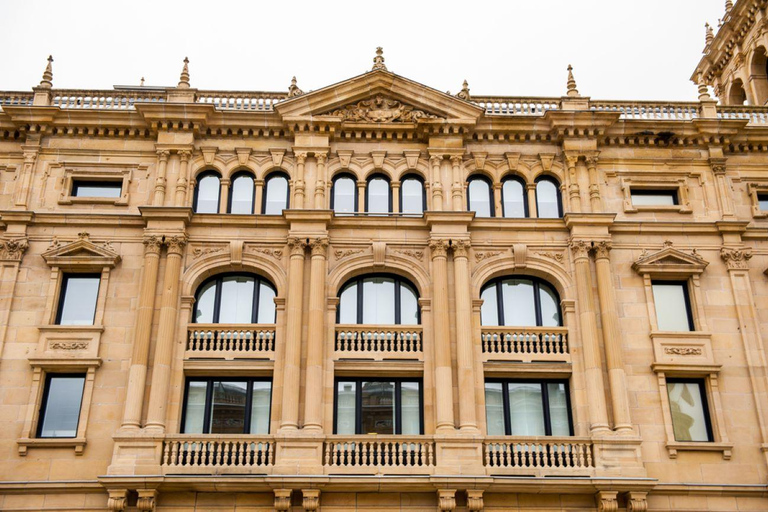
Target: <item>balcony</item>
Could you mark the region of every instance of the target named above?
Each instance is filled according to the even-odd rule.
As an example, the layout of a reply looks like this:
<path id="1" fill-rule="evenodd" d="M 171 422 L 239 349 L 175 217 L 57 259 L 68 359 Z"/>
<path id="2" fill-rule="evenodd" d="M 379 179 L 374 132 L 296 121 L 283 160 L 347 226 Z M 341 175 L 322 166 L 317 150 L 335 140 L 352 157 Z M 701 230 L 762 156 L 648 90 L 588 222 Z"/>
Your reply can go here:
<path id="1" fill-rule="evenodd" d="M 568 330 L 564 327 L 499 327 L 483 326 L 481 334 L 483 361 L 558 362 L 571 362 L 568 340 Z"/>
<path id="2" fill-rule="evenodd" d="M 271 436 L 241 435 L 195 435 L 182 434 L 178 435 L 167 435 L 163 443 L 161 466 L 164 474 L 263 474 L 269 472 L 274 463 L 275 443 Z"/>
<path id="3" fill-rule="evenodd" d="M 344 325 L 337 325 L 335 337 L 335 354 L 337 359 L 369 359 L 374 360 L 397 359 L 422 360 L 422 325 L 368 325 L 346 324 Z"/>
<path id="4" fill-rule="evenodd" d="M 240 359 L 273 359 L 275 344 L 275 324 L 190 324 L 188 327 L 185 359 L 223 359 L 227 360 Z"/>
<path id="5" fill-rule="evenodd" d="M 588 476 L 594 473 L 595 463 L 593 443 L 589 438 L 561 437 L 487 437 L 484 443 L 483 450 L 484 464 L 489 475 L 552 476 L 559 475 L 576 476 Z"/>
<path id="6" fill-rule="evenodd" d="M 435 465 L 435 446 L 433 440 L 427 436 L 356 435 L 352 436 L 332 436 L 324 444 L 324 464 L 328 474 L 402 474 L 407 475 L 432 473 Z"/>

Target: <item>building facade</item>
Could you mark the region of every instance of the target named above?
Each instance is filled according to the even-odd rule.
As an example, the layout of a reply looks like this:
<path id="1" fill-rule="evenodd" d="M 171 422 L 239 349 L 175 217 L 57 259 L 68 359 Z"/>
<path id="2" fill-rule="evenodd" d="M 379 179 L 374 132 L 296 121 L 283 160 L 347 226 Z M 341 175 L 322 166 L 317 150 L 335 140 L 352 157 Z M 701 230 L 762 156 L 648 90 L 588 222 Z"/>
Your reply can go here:
<path id="1" fill-rule="evenodd" d="M 708 33 L 704 57 L 695 72 L 699 102 L 596 101 L 580 94 L 570 68 L 563 98 L 478 97 L 465 85 L 455 97 L 389 72 L 379 48 L 371 72 L 304 94 L 293 81 L 287 93 L 205 91 L 192 88 L 186 60 L 177 88 L 126 87 L 108 91 L 54 89 L 51 62 L 33 92 L 0 92 L 0 509 L 7 511 L 340 511 L 364 510 L 633 511 L 768 510 L 768 382 L 765 341 L 768 334 L 768 144 L 766 0 L 742 0 L 728 9 L 718 33 Z"/>

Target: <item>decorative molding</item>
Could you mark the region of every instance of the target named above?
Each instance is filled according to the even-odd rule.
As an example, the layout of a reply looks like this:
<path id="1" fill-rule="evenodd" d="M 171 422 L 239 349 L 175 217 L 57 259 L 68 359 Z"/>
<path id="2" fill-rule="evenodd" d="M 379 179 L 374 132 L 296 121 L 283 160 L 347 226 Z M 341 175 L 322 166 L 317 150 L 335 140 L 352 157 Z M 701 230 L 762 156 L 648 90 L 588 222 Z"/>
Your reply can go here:
<path id="1" fill-rule="evenodd" d="M 274 509 L 278 512 L 285 512 L 289 510 L 291 505 L 291 499 L 292 489 L 274 489 Z"/>
<path id="2" fill-rule="evenodd" d="M 429 247 L 431 251 L 432 259 L 439 257 L 447 257 L 447 252 L 449 247 L 448 240 L 442 239 L 431 239 L 429 242 Z"/>
<path id="3" fill-rule="evenodd" d="M 416 122 L 420 119 L 444 119 L 437 116 L 404 104 L 397 100 L 387 98 L 380 94 L 370 99 L 361 101 L 353 105 L 348 105 L 344 107 L 333 111 L 327 114 L 332 116 L 341 117 L 341 121 L 352 122 L 393 123 L 391 122 L 410 123 Z"/>
<path id="4" fill-rule="evenodd" d="M 424 250 L 406 249 L 402 249 L 400 250 L 396 250 L 395 252 L 411 258 L 415 259 L 419 261 L 423 261 L 424 255 Z"/>
<path id="5" fill-rule="evenodd" d="M 564 254 L 561 252 L 539 251 L 535 252 L 535 254 L 541 257 L 550 259 L 562 264 L 564 261 Z"/>
<path id="6" fill-rule="evenodd" d="M 21 261 L 21 260 L 29 245 L 27 238 L 12 238 L 0 241 L 0 260 L 7 261 Z"/>
<path id="7" fill-rule="evenodd" d="M 184 235 L 174 235 L 165 237 L 164 243 L 167 248 L 168 254 L 176 254 L 181 255 L 189 239 Z"/>
<path id="8" fill-rule="evenodd" d="M 193 260 L 195 260 L 207 256 L 207 255 L 220 253 L 225 251 L 225 247 L 221 246 L 215 247 L 211 247 L 197 246 L 192 249 L 191 256 Z"/>
<path id="9" fill-rule="evenodd" d="M 469 250 L 471 245 L 469 240 L 454 240 L 451 247 L 454 254 L 454 258 L 468 258 Z"/>
<path id="10" fill-rule="evenodd" d="M 328 238 L 321 238 L 319 237 L 314 239 L 309 242 L 309 246 L 311 250 L 311 255 L 314 256 L 318 255 L 326 258 L 329 243 Z"/>
<path id="11" fill-rule="evenodd" d="M 729 270 L 748 270 L 748 261 L 752 256 L 752 251 L 748 248 L 732 248 L 722 247 L 720 253 L 720 255 Z"/>
<path id="12" fill-rule="evenodd" d="M 382 241 L 376 241 L 372 243 L 373 263 L 374 267 L 380 267 L 385 265 L 386 247 L 386 242 Z"/>
<path id="13" fill-rule="evenodd" d="M 267 248 L 252 246 L 248 246 L 245 252 L 253 253 L 257 253 L 264 254 L 279 260 L 283 258 L 283 249 L 277 249 Z"/>
<path id="14" fill-rule="evenodd" d="M 441 512 L 449 512 L 455 510 L 456 506 L 456 500 L 455 498 L 456 490 L 441 490 L 443 489 L 437 491 L 438 495 L 438 507 Z"/>
<path id="15" fill-rule="evenodd" d="M 581 259 L 589 257 L 589 253 L 592 249 L 592 245 L 590 241 L 584 240 L 575 240 L 573 239 L 569 241 L 569 247 L 575 259 Z"/>
<path id="16" fill-rule="evenodd" d="M 618 512 L 618 502 L 617 497 L 618 493 L 615 491 L 599 491 L 596 496 L 598 512 Z"/>
<path id="17" fill-rule="evenodd" d="M 150 253 L 159 254 L 161 250 L 162 244 L 162 238 L 156 235 L 148 235 L 143 238 L 142 244 L 143 243 L 145 247 L 145 253 Z"/>
<path id="18" fill-rule="evenodd" d="M 301 238 L 295 237 L 289 237 L 287 241 L 287 245 L 289 249 L 289 253 L 291 257 L 296 256 L 304 256 L 305 249 L 307 248 L 307 244 L 306 240 Z"/>
<path id="19" fill-rule="evenodd" d="M 49 349 L 54 350 L 84 350 L 88 349 L 89 345 L 89 341 L 73 341 L 69 342 L 65 341 L 49 341 Z"/>
<path id="20" fill-rule="evenodd" d="M 644 249 L 639 259 L 633 263 L 632 268 L 640 274 L 680 273 L 688 275 L 702 273 L 709 263 L 702 258 L 695 249 L 690 253 L 686 253 L 673 247 L 673 243 L 668 240 L 663 243 L 663 248 L 658 251 L 651 253 Z"/>
<path id="21" fill-rule="evenodd" d="M 123 512 L 127 505 L 127 490 L 109 490 L 109 496 L 107 505 L 107 509 L 112 512 Z"/>
<path id="22" fill-rule="evenodd" d="M 702 356 L 703 352 L 702 348 L 698 347 L 664 347 L 664 353 L 669 355 L 692 356 Z"/>
<path id="23" fill-rule="evenodd" d="M 470 512 L 482 512 L 484 508 L 483 494 L 484 490 L 467 490 L 467 507 Z"/>
<path id="24" fill-rule="evenodd" d="M 120 255 L 116 253 L 110 243 L 96 244 L 91 241 L 89 233 L 80 232 L 77 240 L 63 245 L 55 236 L 48 249 L 42 256 L 48 265 L 60 267 L 78 267 L 82 268 L 89 267 L 95 268 L 102 267 L 108 267 L 113 268 L 121 259 Z"/>
<path id="25" fill-rule="evenodd" d="M 629 491 L 627 498 L 627 512 L 648 512 L 647 492 L 643 492 Z"/>
<path id="26" fill-rule="evenodd" d="M 319 510 L 320 500 L 320 489 L 302 489 L 303 499 L 302 506 L 306 512 L 313 512 Z"/>
<path id="27" fill-rule="evenodd" d="M 153 489 L 152 490 L 140 489 L 138 491 L 139 496 L 137 502 L 137 507 L 139 511 L 144 512 L 154 512 L 156 504 L 157 491 Z"/>
<path id="28" fill-rule="evenodd" d="M 335 260 L 339 260 L 355 255 L 365 252 L 365 249 L 348 249 L 344 250 L 340 249 L 336 249 L 334 252 Z"/>
<path id="29" fill-rule="evenodd" d="M 612 250 L 612 246 L 611 242 L 607 241 L 598 241 L 593 244 L 593 249 L 595 253 L 595 259 L 610 259 L 610 251 Z"/>
<path id="30" fill-rule="evenodd" d="M 500 255 L 505 251 L 475 251 L 474 256 L 476 263 L 480 263 L 481 261 L 495 257 Z"/>

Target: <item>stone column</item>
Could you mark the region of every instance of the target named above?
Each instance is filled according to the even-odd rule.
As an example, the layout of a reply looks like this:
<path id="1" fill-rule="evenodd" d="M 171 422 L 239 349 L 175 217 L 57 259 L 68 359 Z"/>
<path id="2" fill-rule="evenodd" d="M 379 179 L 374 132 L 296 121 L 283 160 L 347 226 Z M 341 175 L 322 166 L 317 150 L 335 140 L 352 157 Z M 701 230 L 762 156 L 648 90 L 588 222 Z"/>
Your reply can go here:
<path id="1" fill-rule="evenodd" d="M 443 191 L 440 165 L 441 167 L 442 156 L 431 156 L 430 161 L 432 168 L 432 207 L 434 211 L 443 211 Z"/>
<path id="2" fill-rule="evenodd" d="M 315 157 L 317 161 L 316 179 L 314 197 L 314 209 L 326 209 L 325 191 L 326 187 L 326 167 L 327 155 L 324 153 L 315 153 Z"/>
<path id="3" fill-rule="evenodd" d="M 589 189 L 591 213 L 602 213 L 602 203 L 600 194 L 599 181 L 597 170 L 597 163 L 598 157 L 595 155 L 586 157 L 586 161 L 590 185 Z"/>
<path id="4" fill-rule="evenodd" d="M 466 240 L 453 241 L 455 303 L 459 402 L 459 422 L 461 431 L 477 431 L 477 423 L 475 407 L 476 400 L 475 395 L 474 360 L 473 346 L 472 311 L 470 296 L 470 281 L 468 257 L 470 242 Z"/>
<path id="5" fill-rule="evenodd" d="M 581 211 L 580 189 L 578 184 L 577 169 L 578 156 L 566 156 L 567 171 L 566 176 L 568 187 L 568 193 L 570 209 L 570 212 L 575 213 L 580 213 Z"/>
<path id="6" fill-rule="evenodd" d="M 254 182 L 255 192 L 254 213 L 257 214 L 261 213 L 263 208 L 263 197 L 265 180 L 261 179 L 255 179 Z"/>
<path id="7" fill-rule="evenodd" d="M 357 212 L 365 212 L 366 209 L 365 206 L 366 205 L 365 198 L 367 182 L 362 180 L 356 182 L 357 186 L 358 199 L 357 204 Z"/>
<path id="8" fill-rule="evenodd" d="M 294 182 L 294 200 L 291 207 L 297 209 L 303 209 L 304 207 L 305 192 L 304 171 L 305 163 L 307 155 L 306 152 L 298 152 L 296 155 L 296 176 Z"/>
<path id="9" fill-rule="evenodd" d="M 222 178 L 220 181 L 220 194 L 219 209 L 219 213 L 226 214 L 228 209 L 229 203 L 229 196 L 230 192 L 231 180 L 227 178 Z"/>
<path id="10" fill-rule="evenodd" d="M 492 186 L 492 190 L 494 205 L 494 211 L 496 217 L 503 217 L 504 212 L 502 204 L 503 198 L 503 187 L 502 183 L 494 183 Z"/>
<path id="11" fill-rule="evenodd" d="M 577 293 L 579 305 L 579 314 L 587 390 L 587 395 L 590 400 L 589 404 L 590 428 L 591 433 L 604 433 L 608 431 L 607 410 L 604 391 L 596 316 L 595 312 L 589 254 L 591 247 L 590 242 L 583 240 L 571 240 L 570 245 L 574 260 Z"/>
<path id="12" fill-rule="evenodd" d="M 530 183 L 526 185 L 527 200 L 528 206 L 528 216 L 531 218 L 537 218 L 538 214 L 536 194 L 536 183 Z M 558 194 L 562 193 L 558 189 Z"/>
<path id="13" fill-rule="evenodd" d="M 187 150 L 183 150 L 178 152 L 180 160 L 180 168 L 176 184 L 175 199 L 174 205 L 178 207 L 187 206 L 186 201 L 186 197 L 188 185 L 188 168 L 191 152 Z"/>
<path id="14" fill-rule="evenodd" d="M 171 364 L 177 319 L 177 313 L 179 297 L 179 286 L 182 256 L 187 240 L 186 235 L 180 234 L 164 238 L 167 249 L 166 264 L 162 292 L 162 296 L 156 347 L 154 360 L 146 425 L 147 429 L 156 429 L 164 432 L 170 380 Z"/>
<path id="15" fill-rule="evenodd" d="M 715 186 L 722 213 L 723 219 L 734 219 L 734 210 L 731 196 L 729 190 L 726 174 L 726 170 L 725 159 L 719 159 L 711 163 L 711 167 L 714 174 Z"/>
<path id="16" fill-rule="evenodd" d="M 391 181 L 390 185 L 392 197 L 392 213 L 401 213 L 400 199 L 400 195 L 401 181 Z"/>
<path id="17" fill-rule="evenodd" d="M 150 341 L 155 302 L 157 279 L 161 247 L 161 236 L 150 235 L 145 237 L 143 242 L 145 246 L 142 277 L 135 323 L 133 351 L 129 373 L 122 426 L 124 428 L 139 428 L 143 409 Z"/>
<path id="18" fill-rule="evenodd" d="M 606 241 L 602 241 L 595 244 L 595 265 L 604 344 L 608 371 L 613 413 L 614 429 L 621 433 L 631 434 L 632 430 L 621 344 L 622 339 L 620 330 L 610 262 L 611 243 Z"/>
<path id="19" fill-rule="evenodd" d="M 21 147 L 23 154 L 24 162 L 16 184 L 14 198 L 14 206 L 26 209 L 28 206 L 30 191 L 32 187 L 32 183 L 34 176 L 34 172 L 40 147 L 39 145 L 31 144 L 26 144 Z"/>
<path id="20" fill-rule="evenodd" d="M 462 192 L 463 188 L 462 185 L 461 172 L 462 156 L 454 155 L 451 159 L 453 175 L 453 183 L 451 191 L 452 193 L 452 207 L 453 211 L 463 211 L 465 210 L 462 199 Z"/>
<path id="21" fill-rule="evenodd" d="M 153 200 L 153 206 L 162 206 L 164 202 L 166 186 L 166 173 L 168 160 L 170 152 L 166 150 L 158 150 L 157 153 L 158 160 L 157 171 L 155 182 Z"/>
<path id="22" fill-rule="evenodd" d="M 429 242 L 432 258 L 433 296 L 433 319 L 434 323 L 433 338 L 435 370 L 436 408 L 437 423 L 435 428 L 439 432 L 452 431 L 455 427 L 454 423 L 452 370 L 448 294 L 447 261 L 448 240 L 434 239 Z"/>
<path id="23" fill-rule="evenodd" d="M 300 377 L 301 354 L 302 316 L 303 290 L 304 256 L 307 245 L 306 240 L 295 237 L 289 237 L 288 244 L 290 255 L 286 312 L 286 318 L 285 355 L 281 429 L 287 429 L 294 430 L 298 428 Z"/>
<path id="24" fill-rule="evenodd" d="M 310 242 L 311 256 L 309 291 L 309 308 L 307 350 L 304 429 L 322 431 L 322 410 L 324 385 L 323 378 L 325 354 L 326 335 L 324 323 L 324 317 L 326 310 L 326 280 L 326 262 L 328 243 L 328 238 L 316 238 Z"/>

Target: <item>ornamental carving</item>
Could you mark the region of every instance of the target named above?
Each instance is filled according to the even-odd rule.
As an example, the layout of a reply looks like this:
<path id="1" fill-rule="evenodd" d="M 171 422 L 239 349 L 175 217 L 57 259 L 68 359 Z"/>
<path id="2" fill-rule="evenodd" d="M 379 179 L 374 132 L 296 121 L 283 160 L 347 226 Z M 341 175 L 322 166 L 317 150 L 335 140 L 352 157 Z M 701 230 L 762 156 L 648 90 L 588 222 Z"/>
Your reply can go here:
<path id="1" fill-rule="evenodd" d="M 155 496 L 140 496 L 137 501 L 137 509 L 142 512 L 153 512 L 155 509 Z"/>
<path id="2" fill-rule="evenodd" d="M 647 494 L 640 492 L 630 492 L 628 497 L 627 506 L 627 512 L 647 512 L 648 510 Z"/>
<path id="3" fill-rule="evenodd" d="M 752 255 L 751 249 L 731 248 L 727 248 L 723 247 L 721 250 L 720 255 L 729 270 L 744 270 L 748 269 L 748 260 L 751 259 Z"/>
<path id="4" fill-rule="evenodd" d="M 539 252 L 536 252 L 536 255 L 545 258 L 551 259 L 560 263 L 564 263 L 564 256 L 562 252 L 548 252 L 543 251 Z"/>
<path id="5" fill-rule="evenodd" d="M 495 257 L 503 253 L 500 251 L 475 251 L 474 254 L 475 261 L 478 263 L 484 260 Z"/>
<path id="6" fill-rule="evenodd" d="M 309 245 L 311 250 L 311 256 L 321 256 L 325 257 L 327 253 L 327 250 L 329 243 L 327 238 L 317 238 L 310 241 Z"/>
<path id="7" fill-rule="evenodd" d="M 451 490 L 439 490 L 438 493 L 439 510 L 442 512 L 449 512 L 455 510 L 456 506 L 455 491 Z"/>
<path id="8" fill-rule="evenodd" d="M 188 240 L 186 236 L 182 235 L 173 235 L 175 236 L 166 237 L 164 242 L 167 248 L 168 254 L 182 254 L 183 250 L 186 245 Z"/>
<path id="9" fill-rule="evenodd" d="M 24 253 L 28 247 L 28 241 L 24 238 L 17 239 L 9 239 L 0 241 L 0 260 L 5 260 L 20 261 Z"/>
<path id="10" fill-rule="evenodd" d="M 361 249 L 350 249 L 344 250 L 338 249 L 334 251 L 335 260 L 339 260 L 355 255 L 360 254 L 365 251 Z"/>
<path id="11" fill-rule="evenodd" d="M 192 259 L 195 260 L 208 255 L 213 254 L 224 252 L 225 248 L 220 246 L 218 247 L 195 247 L 192 251 Z"/>
<path id="12" fill-rule="evenodd" d="M 609 259 L 609 254 L 612 248 L 612 243 L 605 241 L 600 241 L 595 243 L 594 243 L 593 247 L 595 254 L 596 259 Z"/>
<path id="13" fill-rule="evenodd" d="M 360 101 L 356 104 L 343 107 L 343 108 L 332 111 L 329 115 L 340 117 L 342 121 L 383 123 L 400 122 L 405 123 L 418 121 L 420 119 L 442 119 L 437 116 L 404 104 L 397 100 L 390 99 L 378 94 L 372 99 Z"/>
<path id="14" fill-rule="evenodd" d="M 303 491 L 303 497 L 302 506 L 306 512 L 313 512 L 318 510 L 320 502 L 320 491 L 309 492 L 311 491 Z"/>
<path id="15" fill-rule="evenodd" d="M 447 240 L 441 239 L 434 239 L 429 241 L 429 246 L 432 254 L 432 258 L 441 257 L 446 257 L 449 245 Z"/>
<path id="16" fill-rule="evenodd" d="M 246 252 L 264 254 L 279 260 L 283 255 L 283 250 L 281 249 L 262 248 L 256 247 L 249 247 Z"/>
<path id="17" fill-rule="evenodd" d="M 277 512 L 285 512 L 290 510 L 292 489 L 276 489 L 274 492 L 274 507 Z"/>
<path id="18" fill-rule="evenodd" d="M 152 253 L 159 254 L 161 249 L 162 243 L 162 238 L 158 236 L 154 235 L 149 235 L 144 237 L 143 242 L 145 246 L 145 251 Z"/>
<path id="19" fill-rule="evenodd" d="M 483 496 L 483 491 L 479 490 L 467 490 L 467 507 L 470 512 L 479 512 L 483 511 L 484 507 Z"/>
<path id="20" fill-rule="evenodd" d="M 116 493 L 110 492 L 110 495 L 108 499 L 107 508 L 109 511 L 116 512 L 123 512 L 127 505 L 127 499 L 124 491 L 121 496 Z"/>
<path id="21" fill-rule="evenodd" d="M 423 262 L 424 251 L 418 250 L 405 249 L 401 250 L 394 251 L 397 253 Z"/>
<path id="22" fill-rule="evenodd" d="M 307 246 L 307 243 L 305 239 L 294 237 L 290 237 L 292 238 L 288 238 L 287 243 L 289 250 L 290 256 L 304 256 L 304 253 Z"/>
<path id="23" fill-rule="evenodd" d="M 591 242 L 584 240 L 570 240 L 569 246 L 572 252 L 575 259 L 581 259 L 589 257 L 589 253 L 592 248 Z"/>
<path id="24" fill-rule="evenodd" d="M 598 502 L 598 512 L 618 512 L 617 492 L 598 492 L 597 500 Z"/>
<path id="25" fill-rule="evenodd" d="M 470 246 L 470 242 L 467 240 L 457 240 L 451 246 L 454 253 L 454 258 L 468 258 L 468 254 Z"/>
<path id="26" fill-rule="evenodd" d="M 664 347 L 664 353 L 669 355 L 690 356 L 699 356 L 703 354 L 702 348 L 698 347 Z"/>
<path id="27" fill-rule="evenodd" d="M 90 344 L 87 341 L 51 341 L 48 347 L 52 350 L 86 350 Z"/>

